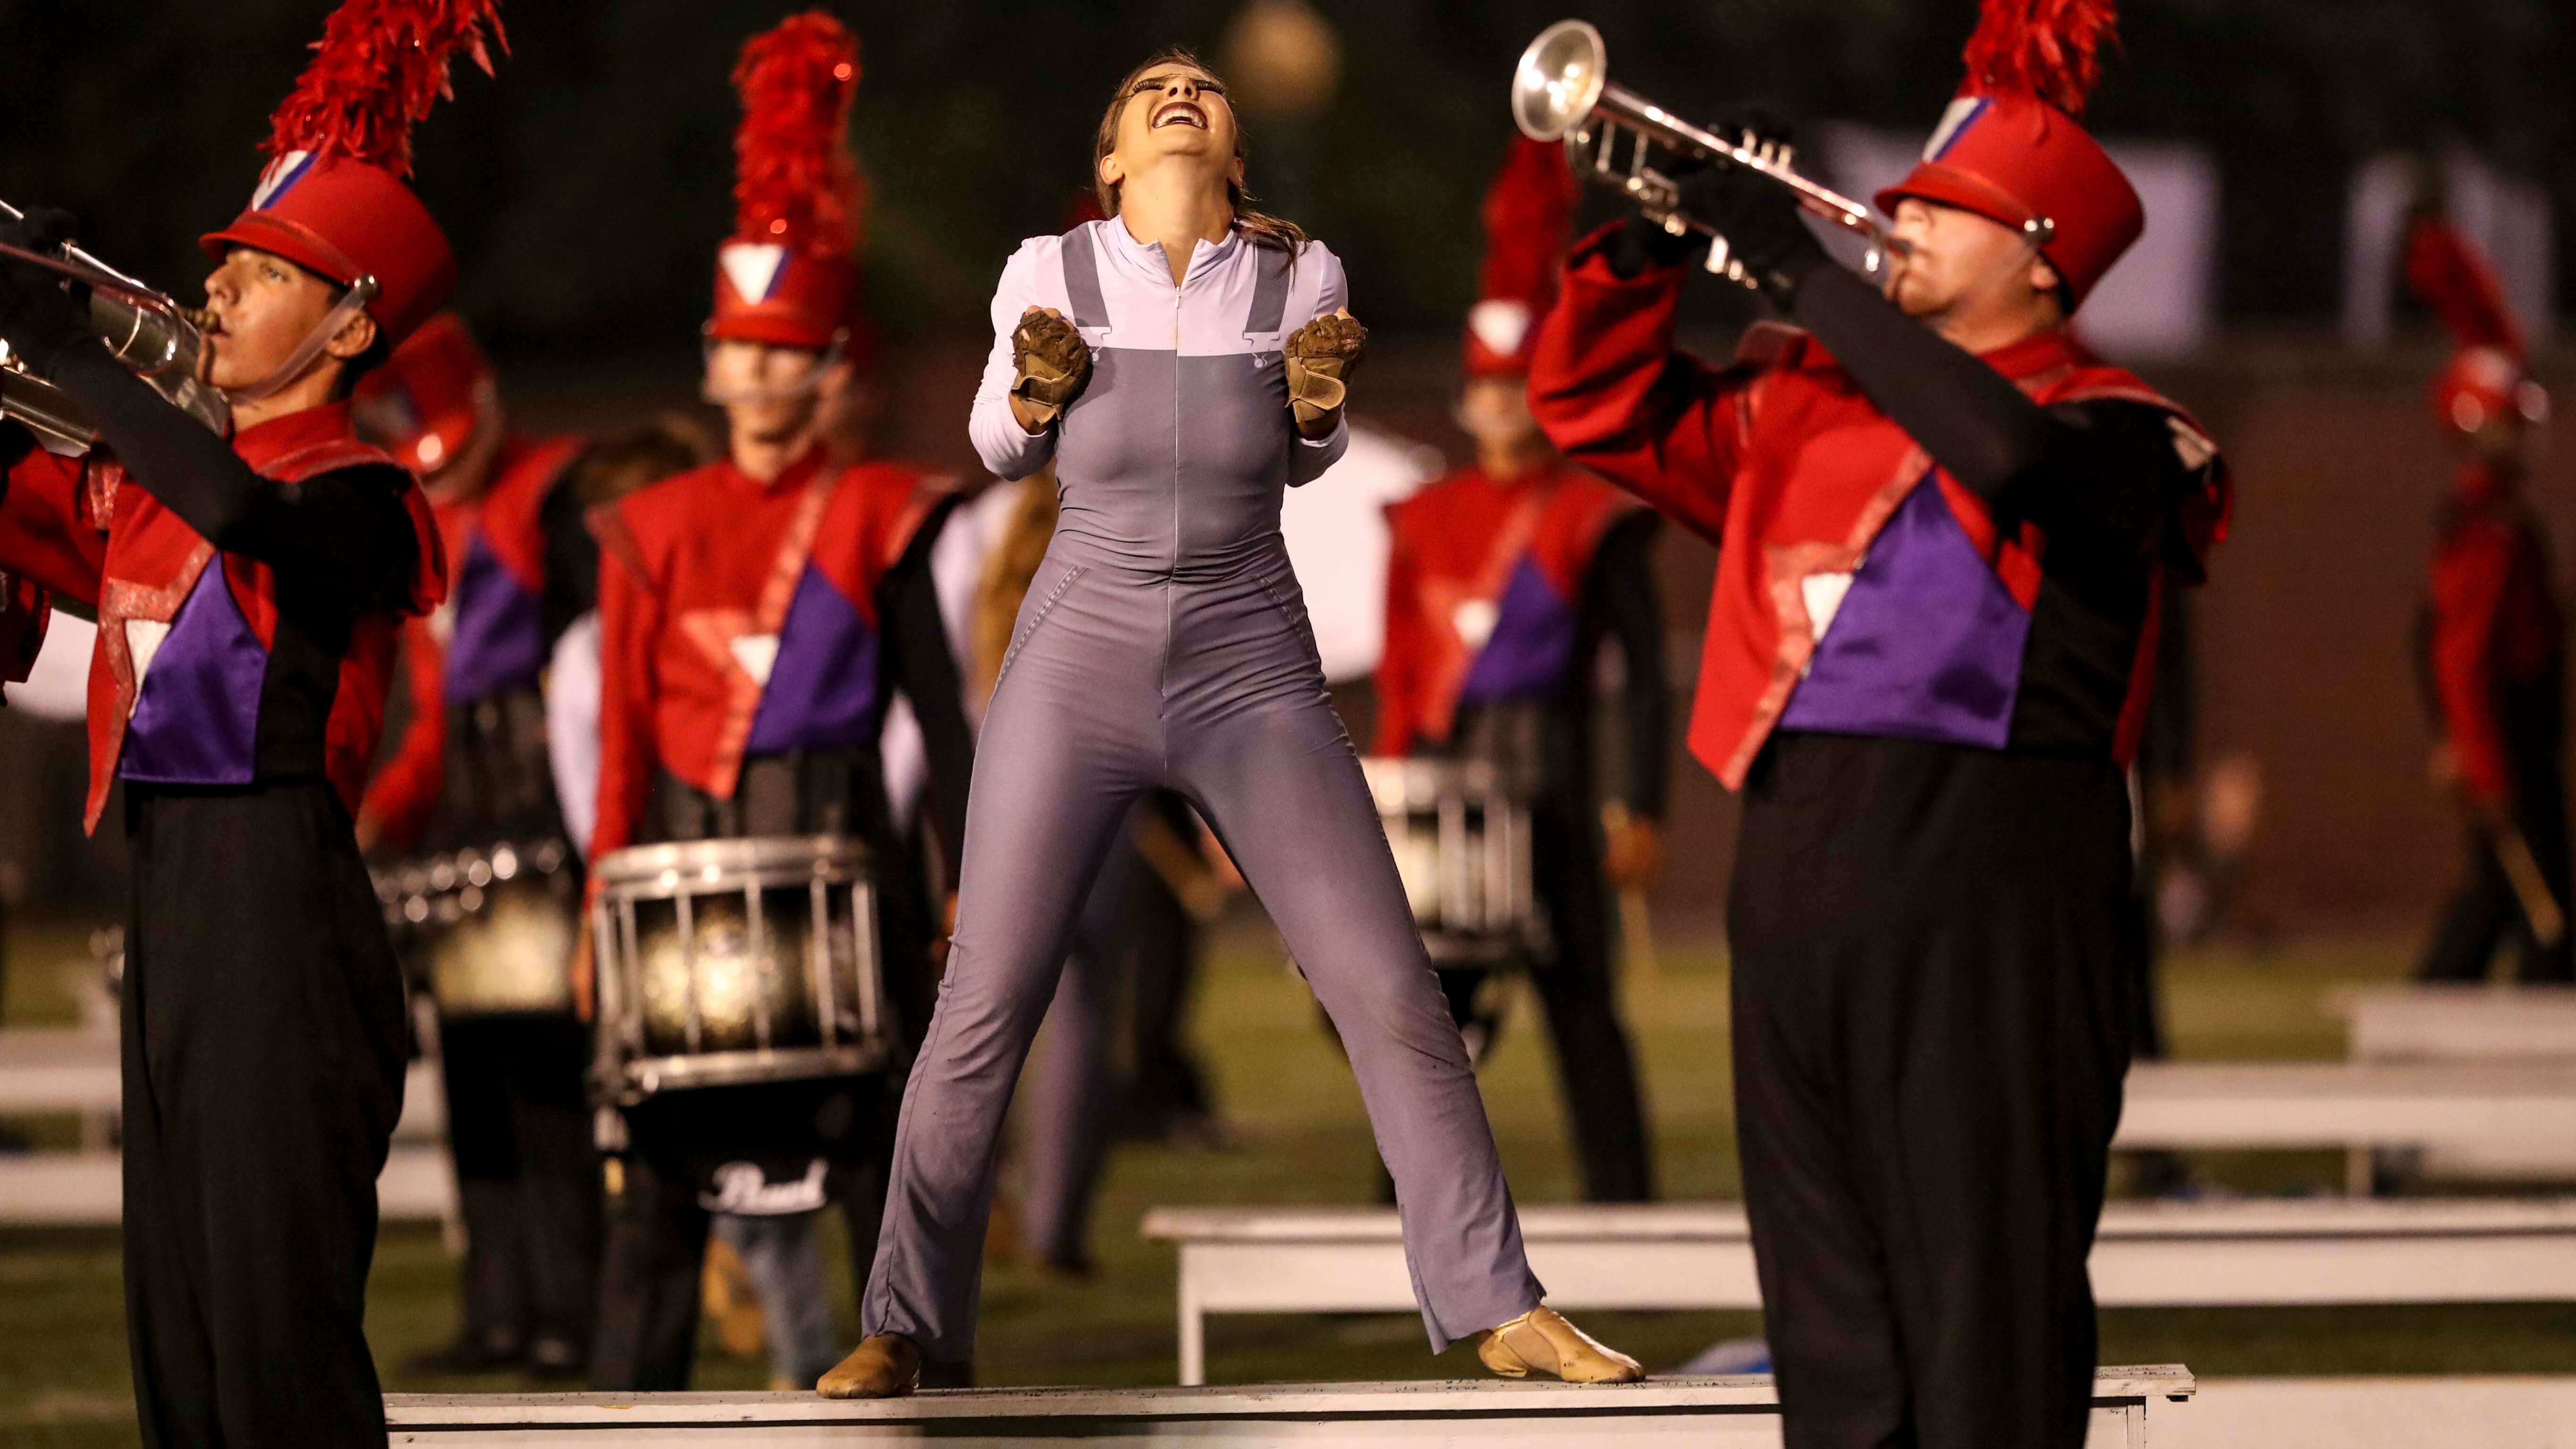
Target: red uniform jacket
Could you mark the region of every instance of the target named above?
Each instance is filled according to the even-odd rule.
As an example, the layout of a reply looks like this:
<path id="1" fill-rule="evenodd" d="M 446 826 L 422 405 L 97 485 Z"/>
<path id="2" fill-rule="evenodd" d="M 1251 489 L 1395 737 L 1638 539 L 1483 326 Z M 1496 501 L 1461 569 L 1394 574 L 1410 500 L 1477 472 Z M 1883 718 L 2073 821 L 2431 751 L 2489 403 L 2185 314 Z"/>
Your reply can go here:
<path id="1" fill-rule="evenodd" d="M 1487 649 L 1510 650 L 1523 643 L 1510 637 L 1508 620 L 1532 614 L 1561 614 L 1565 641 L 1571 642 L 1573 617 L 1596 549 L 1613 521 L 1639 505 L 1581 470 L 1559 464 L 1525 478 L 1496 483 L 1474 467 L 1454 471 L 1388 511 L 1391 537 L 1384 651 L 1376 678 L 1379 712 L 1375 751 L 1385 755 L 1410 754 L 1417 740 L 1446 741 L 1470 676 Z M 1554 634 L 1543 617 L 1532 631 Z M 1571 667 L 1573 660 L 1533 662 Z"/>
<path id="2" fill-rule="evenodd" d="M 367 787 L 361 813 L 375 822 L 393 849 L 409 849 L 429 823 L 442 787 L 449 703 L 480 698 L 492 688 L 534 681 L 544 664 L 546 644 L 536 608 L 546 585 L 541 508 L 582 444 L 573 438 L 534 442 L 512 438 L 500 449 L 488 488 L 473 498 L 432 500 L 432 511 L 457 577 L 441 610 L 409 620 L 401 632 L 401 656 L 410 702 L 409 718 L 395 750 Z M 459 642 L 462 658 L 450 659 L 450 642 Z"/>
<path id="3" fill-rule="evenodd" d="M 2516 785 L 2502 704 L 2507 686 L 2551 681 L 2559 673 L 2562 627 L 2545 551 L 2526 508 L 2488 464 L 2464 465 L 2453 488 L 2431 562 L 2426 635 L 2426 666 L 2439 725 L 2449 743 L 2466 789 L 2481 802 L 2504 803 Z"/>
<path id="4" fill-rule="evenodd" d="M 1530 379 L 1530 403 L 1552 440 L 1572 458 L 1720 545 L 1690 738 L 1693 753 L 1731 789 L 1739 785 L 1800 680 L 1816 644 L 1804 581 L 1855 570 L 1881 529 L 1930 470 L 1961 530 L 2024 611 L 2036 597 L 2044 539 L 2032 525 L 2001 535 L 1982 501 L 1941 471 L 1811 337 L 1785 328 L 1757 327 L 1732 367 L 1715 369 L 1673 349 L 1679 268 L 1621 280 L 1598 253 L 1598 237 L 1575 248 L 1558 302 L 1541 326 Z M 2064 335 L 2050 332 L 1984 356 L 2042 405 L 2096 399 L 2131 400 L 2183 414 L 2131 374 L 2091 362 Z M 2185 530 L 2197 551 L 2223 528 L 2225 492 L 2222 483 L 2186 511 Z M 2140 647 L 2119 756 L 2133 739 L 2154 643 L 2151 629 Z"/>
<path id="5" fill-rule="evenodd" d="M 262 651 L 272 643 L 277 622 L 276 581 L 270 566 L 239 554 L 222 553 L 139 485 L 100 449 L 70 460 L 38 450 L 9 469 L 7 495 L 0 499 L 0 561 L 53 591 L 96 606 L 100 628 L 89 675 L 90 786 L 85 821 L 94 832 L 120 761 L 141 684 L 129 639 L 128 624 L 169 625 L 207 567 L 218 559 L 235 607 Z M 379 740 L 398 616 L 362 615 L 341 665 L 324 739 L 325 774 L 353 810 Z M 399 465 L 353 435 L 346 403 L 333 403 L 257 424 L 233 438 L 235 452 L 264 477 L 287 483 L 362 464 Z M 419 539 L 409 606 L 414 613 L 435 606 L 445 591 L 445 561 L 428 504 L 416 485 L 405 495 Z"/>
<path id="6" fill-rule="evenodd" d="M 50 617 L 50 594 L 33 580 L 0 571 L 0 686 L 27 680 L 45 639 Z M 0 688 L 0 702 L 5 702 L 5 688 Z"/>
<path id="7" fill-rule="evenodd" d="M 668 479 L 594 512 L 592 527 L 601 540 L 602 750 L 594 857 L 630 844 L 648 804 L 655 766 L 712 797 L 731 797 L 757 725 L 773 735 L 760 748 L 874 744 L 884 703 L 876 697 L 876 589 L 937 497 L 931 473 L 890 461 L 833 467 L 817 448 L 764 486 L 726 460 Z"/>

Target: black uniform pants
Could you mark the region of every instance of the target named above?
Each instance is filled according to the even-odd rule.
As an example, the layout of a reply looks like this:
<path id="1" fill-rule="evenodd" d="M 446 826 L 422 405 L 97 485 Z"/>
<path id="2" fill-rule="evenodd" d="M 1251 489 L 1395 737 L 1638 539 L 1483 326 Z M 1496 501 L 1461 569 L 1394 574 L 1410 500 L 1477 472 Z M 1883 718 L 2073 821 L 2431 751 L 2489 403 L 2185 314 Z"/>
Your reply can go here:
<path id="1" fill-rule="evenodd" d="M 2524 984 L 2576 982 L 2576 958 L 2566 931 L 2554 945 L 2545 948 L 2535 939 L 2526 910 L 2486 829 L 2474 827 L 2468 833 L 2469 875 L 2446 909 L 2420 967 L 2418 976 L 2425 981 L 2481 981 L 2487 978 L 2497 948 L 2510 940 L 2516 951 L 2516 979 Z M 2564 914 L 2570 903 L 2570 850 L 2562 773 L 2554 760 L 2517 759 L 2515 778 L 2522 783 L 2510 813 L 2550 893 Z"/>
<path id="2" fill-rule="evenodd" d="M 597 1305 L 602 1203 L 584 1080 L 588 1030 L 570 1015 L 531 1013 L 445 1018 L 439 1032 L 449 1137 L 468 1243 L 461 1274 L 466 1342 L 513 1351 L 535 1339 L 549 1339 L 586 1357 Z"/>
<path id="3" fill-rule="evenodd" d="M 387 1441 L 381 1393 L 364 1332 L 365 1293 L 378 1224 L 377 1182 L 400 1109 L 407 1046 L 403 988 L 348 815 L 326 783 L 311 781 L 211 791 L 127 786 L 127 813 L 133 869 L 122 1027 L 125 1285 L 141 1438 L 149 1446 L 381 1446 Z"/>
<path id="4" fill-rule="evenodd" d="M 711 1226 L 710 1175 L 727 1161 L 750 1161 L 768 1166 L 772 1182 L 793 1178 L 803 1159 L 825 1161 L 824 1195 L 842 1209 L 850 1238 L 855 1302 L 863 1297 L 882 1217 L 895 1114 L 894 1085 L 879 1076 L 834 1082 L 695 1089 L 666 1095 L 629 1114 L 633 1146 L 624 1159 L 622 1189 L 611 1199 L 598 1326 L 593 1342 L 592 1387 L 611 1392 L 668 1392 L 688 1389 L 697 1345 L 703 1262 Z"/>
<path id="5" fill-rule="evenodd" d="M 1646 1201 L 1655 1195 L 1652 1151 L 1632 1045 L 1618 1013 L 1616 994 L 1616 929 L 1611 896 L 1597 845 L 1598 822 L 1588 801 L 1540 801 L 1532 811 L 1532 862 L 1535 890 L 1548 915 L 1555 950 L 1532 975 L 1547 1018 L 1585 1198 L 1593 1202 Z"/>
<path id="6" fill-rule="evenodd" d="M 2128 805 L 2122 775 L 2106 761 L 2023 756 L 1908 741 L 1788 733 L 1773 740 L 1749 780 L 1730 913 L 1737 1116 L 1747 1203 L 1790 1449 L 1908 1444 L 1927 1449 L 2074 1449 L 2084 1441 L 2097 1336 L 2087 1270 L 2131 1042 Z"/>

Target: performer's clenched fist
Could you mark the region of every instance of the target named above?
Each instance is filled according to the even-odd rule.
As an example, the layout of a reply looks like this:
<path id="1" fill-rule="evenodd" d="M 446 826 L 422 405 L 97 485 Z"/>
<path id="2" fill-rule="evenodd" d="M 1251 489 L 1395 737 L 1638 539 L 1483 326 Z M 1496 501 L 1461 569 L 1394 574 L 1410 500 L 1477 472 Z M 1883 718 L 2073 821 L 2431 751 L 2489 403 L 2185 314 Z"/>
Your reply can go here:
<path id="1" fill-rule="evenodd" d="M 1345 308 L 1316 318 L 1294 332 L 1285 343 L 1286 375 L 1291 404 L 1300 432 L 1312 436 L 1327 429 L 1346 400 L 1346 380 L 1357 368 L 1365 349 L 1367 330 Z"/>
<path id="2" fill-rule="evenodd" d="M 1018 403 L 1023 423 L 1036 432 L 1051 426 L 1088 383 L 1091 371 L 1091 353 L 1077 329 L 1054 309 L 1033 307 L 1025 310 L 1012 338 L 1016 377 L 1009 392 Z"/>

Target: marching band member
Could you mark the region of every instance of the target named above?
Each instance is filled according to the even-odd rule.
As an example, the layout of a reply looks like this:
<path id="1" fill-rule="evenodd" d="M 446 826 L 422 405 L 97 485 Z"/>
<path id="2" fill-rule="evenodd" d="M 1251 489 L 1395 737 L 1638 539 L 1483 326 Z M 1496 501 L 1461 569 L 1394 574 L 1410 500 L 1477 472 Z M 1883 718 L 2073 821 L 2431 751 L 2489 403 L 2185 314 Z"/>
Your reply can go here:
<path id="1" fill-rule="evenodd" d="M 2491 270 L 2452 224 L 2427 207 L 2409 221 L 2405 270 L 2410 284 L 2455 335 L 2455 354 L 2432 388 L 2437 419 L 2465 454 L 2443 501 L 2424 614 L 2422 663 L 2437 736 L 2433 777 L 2462 796 L 2470 815 L 2470 875 L 2447 909 L 2418 969 L 2424 980 L 2484 980 L 2499 942 L 2514 940 L 2518 979 L 2528 984 L 2576 980 L 2565 921 L 2569 898 L 2569 840 L 2565 806 L 2563 625 L 2542 531 L 2521 491 L 2528 432 L 2547 418 L 2547 394 L 2524 373 L 2524 342 Z"/>
<path id="2" fill-rule="evenodd" d="M 1244 209 L 1242 137 L 1220 81 L 1183 52 L 1163 53 L 1120 81 L 1094 138 L 1094 175 L 1107 219 L 1027 242 L 1006 265 L 992 308 L 996 339 L 969 423 L 981 457 L 999 477 L 1022 478 L 1054 460 L 1064 502 L 1047 561 L 1030 588 L 983 725 L 956 933 L 936 1013 L 904 1099 L 885 1229 L 862 1310 L 867 1339 L 821 1383 L 828 1396 L 881 1397 L 909 1393 L 930 1366 L 971 1358 L 997 1147 L 1012 1087 L 1055 989 L 1070 934 L 1108 842 L 1140 795 L 1160 785 L 1188 794 L 1257 891 L 1340 1028 L 1398 1187 L 1418 1295 L 1434 1349 L 1482 1329 L 1484 1360 L 1499 1373 L 1628 1380 L 1641 1372 L 1542 1306 L 1465 1049 L 1436 986 L 1353 750 L 1332 710 L 1278 527 L 1282 488 L 1319 474 L 1343 449 L 1345 382 L 1366 334 L 1347 312 L 1340 262 L 1288 223 Z"/>
<path id="3" fill-rule="evenodd" d="M 1672 347 L 1686 243 L 1642 218 L 1614 225 L 1576 247 L 1532 363 L 1531 402 L 1559 447 L 1718 543 L 1720 554 L 1690 744 L 1744 803 L 1730 923 L 1737 1128 L 1769 1338 L 1791 1445 L 2075 1446 L 2084 1440 L 2097 1340 L 2087 1273 L 2130 1036 L 2129 811 L 2123 771 L 2146 694 L 2158 592 L 2195 580 L 2223 521 L 2227 485 L 2213 445 L 2172 402 L 2080 351 L 2065 323 L 2143 226 L 2135 191 L 2076 120 L 2112 22 L 2108 3 L 2077 4 L 2041 27 L 2018 0 L 1990 0 L 1968 52 L 1968 80 L 1912 174 L 1876 198 L 1895 217 L 1896 257 L 1886 294 L 1830 262 L 1785 188 L 1733 164 L 1685 180 L 1683 208 L 1714 230 L 1796 330 L 1757 327 L 1733 365 L 1715 369 Z"/>
<path id="4" fill-rule="evenodd" d="M 450 313 L 431 319 L 358 386 L 353 401 L 360 429 L 415 471 L 429 497 L 453 576 L 446 604 L 404 626 L 401 649 L 411 708 L 402 739 L 361 800 L 356 829 L 362 849 L 452 851 L 508 844 L 523 850 L 566 837 L 549 761 L 543 671 L 561 631 L 589 606 L 597 557 L 569 476 L 579 440 L 525 438 L 507 431 L 493 371 L 461 319 Z M 567 1006 L 559 1010 L 442 1015 L 437 1032 L 448 1136 L 466 1237 L 459 1338 L 408 1366 L 415 1372 L 456 1374 L 522 1367 L 550 1377 L 585 1373 L 596 1305 L 601 1206 L 585 1084 L 589 1035 Z"/>
<path id="5" fill-rule="evenodd" d="M 276 119 L 266 168 L 244 213 L 201 243 L 211 259 L 205 380 L 230 395 L 233 436 L 212 433 L 114 361 L 53 273 L 0 264 L 0 338 L 80 404 L 103 442 L 80 460 L 33 451 L 17 426 L 1 426 L 0 562 L 99 610 L 90 689 L 91 827 L 121 779 L 133 869 L 123 1000 L 124 1255 L 133 1376 L 145 1444 L 384 1444 L 384 1408 L 363 1325 L 377 1221 L 377 1182 L 401 1103 L 407 1042 L 402 987 L 350 816 L 375 746 L 399 622 L 438 603 L 446 569 L 430 510 L 411 474 L 351 431 L 349 386 L 437 310 L 456 275 L 447 241 L 408 187 L 410 127 L 446 89 L 449 58 L 460 49 L 485 66 L 490 3 L 414 5 L 345 4 Z M 43 251 L 69 240 L 69 218 L 36 212 L 10 241 Z"/>
<path id="6" fill-rule="evenodd" d="M 707 394 L 725 408 L 730 452 L 723 460 L 644 489 L 597 513 L 602 651 L 601 758 L 593 859 L 636 841 L 845 833 L 871 846 L 882 961 L 895 1014 L 914 1033 L 928 1017 L 929 947 L 939 925 L 922 891 L 896 870 L 878 744 L 884 701 L 897 686 L 912 700 L 930 753 L 932 806 L 953 860 L 972 757 L 955 672 L 925 558 L 952 502 L 924 469 L 893 462 L 834 464 L 818 437 L 826 408 L 871 362 L 852 255 L 860 196 L 844 129 L 859 73 L 856 38 L 819 10 L 796 16 L 747 43 L 733 78 L 744 99 L 736 236 L 719 248 L 714 313 L 707 330 Z M 876 1076 L 666 1091 L 625 1113 L 631 1143 L 611 1220 L 594 1380 L 604 1390 L 684 1388 L 694 1353 L 700 1270 L 712 1208 L 805 1213 L 835 1197 L 850 1220 L 856 1264 L 870 1261 L 896 1083 Z M 737 1202 L 747 1163 L 768 1186 Z"/>
<path id="7" fill-rule="evenodd" d="M 1477 441 L 1477 460 L 1389 509 L 1391 540 L 1376 749 L 1380 755 L 1442 754 L 1486 760 L 1530 802 L 1532 869 L 1549 941 L 1530 978 L 1547 1012 L 1586 1198 L 1595 1202 L 1640 1201 L 1653 1196 L 1652 1157 L 1633 1051 L 1616 1009 L 1613 887 L 1643 887 L 1659 865 L 1670 717 L 1652 558 L 1657 516 L 1557 456 L 1529 411 L 1526 382 L 1536 323 L 1551 299 L 1576 195 L 1561 147 L 1518 138 L 1483 208 L 1488 242 L 1480 300 L 1469 316 L 1459 421 Z M 1594 781 L 1595 677 L 1603 642 L 1615 642 L 1625 666 L 1620 709 L 1627 774 L 1626 823 L 1604 844 Z"/>

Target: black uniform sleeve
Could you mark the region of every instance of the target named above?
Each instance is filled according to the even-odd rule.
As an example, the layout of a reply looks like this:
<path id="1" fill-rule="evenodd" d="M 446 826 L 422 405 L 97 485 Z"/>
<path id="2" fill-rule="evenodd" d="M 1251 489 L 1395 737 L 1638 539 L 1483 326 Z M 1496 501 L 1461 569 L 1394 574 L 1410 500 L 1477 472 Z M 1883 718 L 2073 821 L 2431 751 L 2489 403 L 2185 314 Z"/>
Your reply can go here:
<path id="1" fill-rule="evenodd" d="M 953 499 L 940 504 L 917 530 L 904 554 L 880 581 L 877 593 L 883 635 L 893 658 L 895 681 L 910 701 L 924 737 L 930 772 L 930 805 L 939 835 L 948 882 L 959 879 L 967 795 L 972 775 L 973 737 L 963 710 L 963 687 L 941 613 L 930 561 L 931 546 L 956 507 Z"/>
<path id="2" fill-rule="evenodd" d="M 570 625 L 597 607 L 599 552 L 597 540 L 588 526 L 585 506 L 573 481 L 574 468 L 566 466 L 553 481 L 539 512 L 546 580 L 540 602 L 541 625 L 550 648 Z"/>
<path id="3" fill-rule="evenodd" d="M 253 471 L 223 439 L 178 410 L 108 354 L 103 346 L 67 347 L 54 364 L 52 379 L 82 407 L 134 480 L 221 550 L 244 555 L 369 608 L 399 597 L 416 563 L 418 539 L 401 493 L 408 480 L 391 468 L 344 468 L 293 484 L 268 479 Z"/>
<path id="4" fill-rule="evenodd" d="M 2144 550 L 2156 541 L 2185 472 L 2165 412 L 2143 403 L 2089 403 L 2042 407 L 1987 364 L 1906 315 L 1855 273 L 1824 266 L 1802 282 L 1794 296 L 1793 317 L 1816 336 L 1877 404 L 1961 484 L 1980 496 L 1998 515 L 2027 520 L 2076 541 L 2114 551 Z"/>
<path id="5" fill-rule="evenodd" d="M 1586 614 L 1599 621 L 1600 635 L 1616 642 L 1622 654 L 1625 680 L 1620 712 L 1627 777 L 1625 800 L 1631 814 L 1651 821 L 1663 818 L 1668 795 L 1671 703 L 1665 668 L 1663 628 L 1652 563 L 1660 519 L 1650 511 L 1638 510 L 1616 521 L 1604 534 L 1586 579 Z"/>

